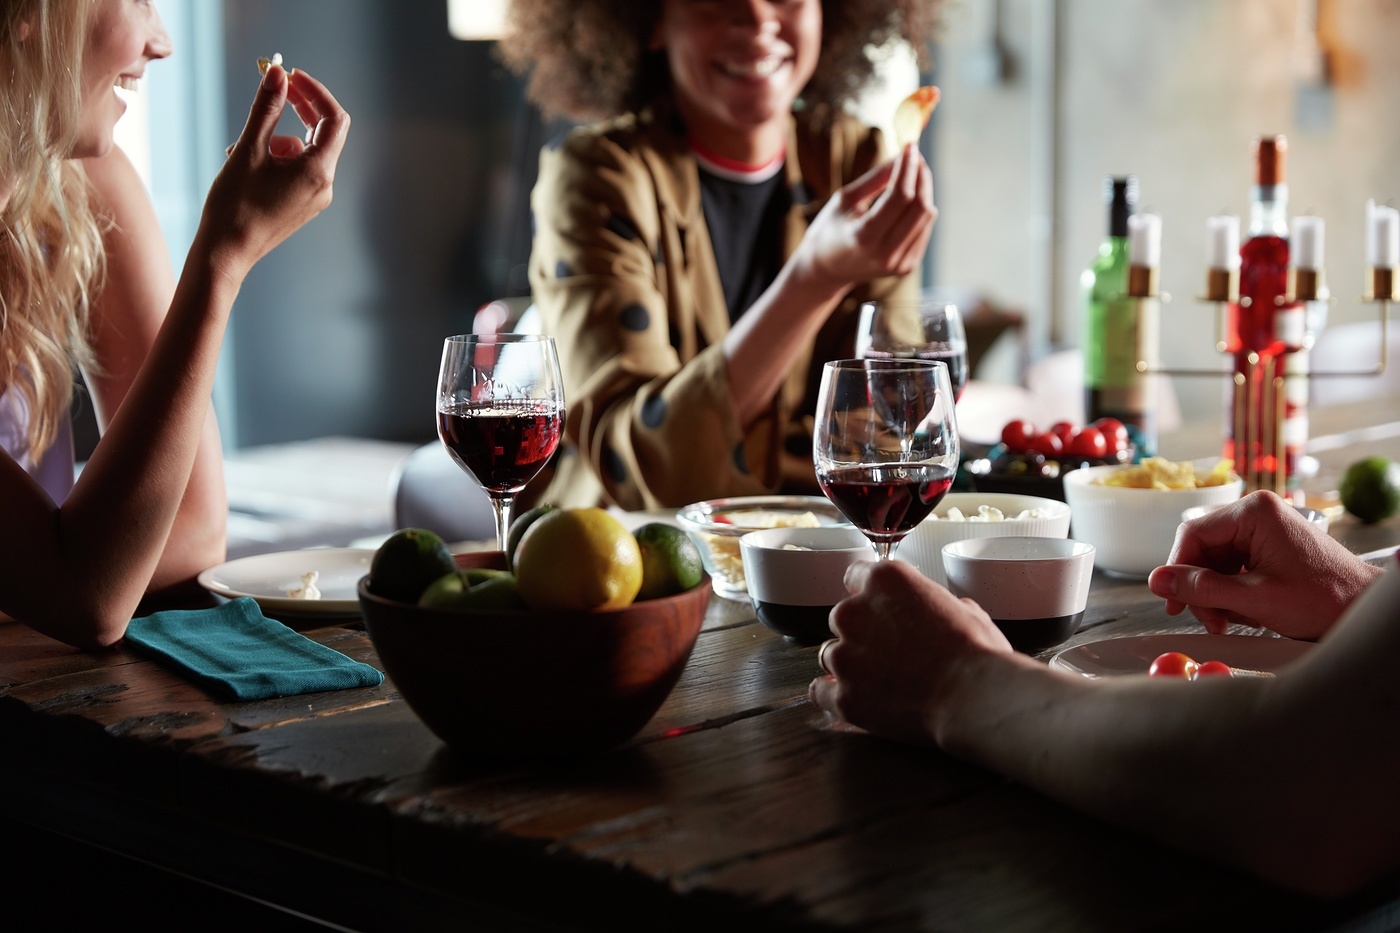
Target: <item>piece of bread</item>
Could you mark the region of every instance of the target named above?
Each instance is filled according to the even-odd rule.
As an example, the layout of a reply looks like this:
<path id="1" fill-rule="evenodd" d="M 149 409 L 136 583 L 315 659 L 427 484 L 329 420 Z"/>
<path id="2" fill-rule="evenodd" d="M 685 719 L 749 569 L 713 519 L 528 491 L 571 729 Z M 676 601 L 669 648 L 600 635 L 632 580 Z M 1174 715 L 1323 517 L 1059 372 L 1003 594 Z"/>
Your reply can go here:
<path id="1" fill-rule="evenodd" d="M 917 142 L 941 97 L 941 92 L 937 86 L 925 86 L 917 89 L 902 101 L 897 108 L 894 116 L 893 125 L 897 144 L 901 148 L 911 142 Z"/>

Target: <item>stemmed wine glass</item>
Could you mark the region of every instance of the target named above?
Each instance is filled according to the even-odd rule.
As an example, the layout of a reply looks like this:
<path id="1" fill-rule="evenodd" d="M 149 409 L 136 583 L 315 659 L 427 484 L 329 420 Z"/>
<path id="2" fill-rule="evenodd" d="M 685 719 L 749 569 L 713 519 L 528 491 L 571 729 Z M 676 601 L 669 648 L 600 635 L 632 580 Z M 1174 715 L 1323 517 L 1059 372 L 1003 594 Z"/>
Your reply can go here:
<path id="1" fill-rule="evenodd" d="M 872 541 L 881 560 L 889 559 L 891 549 L 938 505 L 953 483 L 959 457 L 953 393 L 945 363 L 915 359 L 835 360 L 824 365 L 818 399 L 814 437 L 814 457 L 817 479 L 828 498 Z"/>
<path id="2" fill-rule="evenodd" d="M 856 356 L 865 359 L 913 358 L 941 361 L 948 365 L 951 384 L 956 396 L 960 397 L 968 380 L 968 344 L 963 320 L 956 305 L 927 296 L 914 300 L 867 301 L 863 303 L 856 340 Z"/>
<path id="3" fill-rule="evenodd" d="M 554 453 L 561 437 L 564 409 L 562 381 L 554 339 L 545 335 L 504 333 L 454 336 L 445 339 L 437 392 L 437 422 L 439 438 L 453 459 L 486 490 L 494 509 L 499 549 L 505 552 L 513 499 L 542 469 Z"/>

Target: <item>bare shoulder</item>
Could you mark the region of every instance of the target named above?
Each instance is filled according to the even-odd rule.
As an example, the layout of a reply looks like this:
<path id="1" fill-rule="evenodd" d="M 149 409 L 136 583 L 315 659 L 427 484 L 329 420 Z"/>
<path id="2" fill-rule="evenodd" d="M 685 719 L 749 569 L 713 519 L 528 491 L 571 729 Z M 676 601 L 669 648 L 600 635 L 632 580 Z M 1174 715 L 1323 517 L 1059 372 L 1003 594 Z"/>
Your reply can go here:
<path id="1" fill-rule="evenodd" d="M 135 167 L 124 151 L 114 145 L 109 152 L 101 156 L 80 161 L 90 183 L 95 205 L 99 212 L 120 227 L 128 228 L 135 224 L 155 224 L 154 208 L 150 196 Z"/>

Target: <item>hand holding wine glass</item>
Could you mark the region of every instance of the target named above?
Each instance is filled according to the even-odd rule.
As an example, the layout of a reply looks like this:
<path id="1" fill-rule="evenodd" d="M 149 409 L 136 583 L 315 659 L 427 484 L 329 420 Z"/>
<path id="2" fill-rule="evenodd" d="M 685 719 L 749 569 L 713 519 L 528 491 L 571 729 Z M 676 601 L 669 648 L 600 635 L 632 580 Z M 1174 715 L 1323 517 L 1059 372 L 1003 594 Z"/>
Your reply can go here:
<path id="1" fill-rule="evenodd" d="M 437 393 L 437 418 L 439 438 L 456 463 L 485 489 L 495 511 L 498 545 L 504 552 L 514 497 L 540 472 L 556 450 L 561 436 L 564 408 L 562 381 L 553 337 L 533 334 L 469 334 L 445 339 Z"/>
<path id="2" fill-rule="evenodd" d="M 925 359 L 945 362 L 948 367 L 951 384 L 956 396 L 960 397 L 968 380 L 968 344 L 963 320 L 956 305 L 928 297 L 912 301 L 869 301 L 862 304 L 855 354 L 862 359 Z"/>
<path id="3" fill-rule="evenodd" d="M 960 458 L 953 395 L 945 363 L 913 359 L 840 360 L 825 364 L 818 399 L 814 443 L 814 459 L 818 481 L 826 495 L 874 544 L 881 559 L 889 559 L 891 548 L 931 512 L 950 489 Z"/>

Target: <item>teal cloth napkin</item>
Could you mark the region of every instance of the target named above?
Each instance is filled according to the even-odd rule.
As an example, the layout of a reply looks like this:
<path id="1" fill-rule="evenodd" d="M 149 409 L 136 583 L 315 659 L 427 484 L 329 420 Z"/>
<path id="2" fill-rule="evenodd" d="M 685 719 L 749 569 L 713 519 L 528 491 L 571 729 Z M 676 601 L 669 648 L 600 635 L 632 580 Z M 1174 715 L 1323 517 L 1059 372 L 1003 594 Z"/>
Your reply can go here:
<path id="1" fill-rule="evenodd" d="M 126 639 L 165 660 L 214 691 L 236 700 L 254 700 L 382 684 L 383 673 L 322 645 L 263 615 L 256 601 L 245 596 L 213 609 L 161 611 L 129 622 Z"/>

